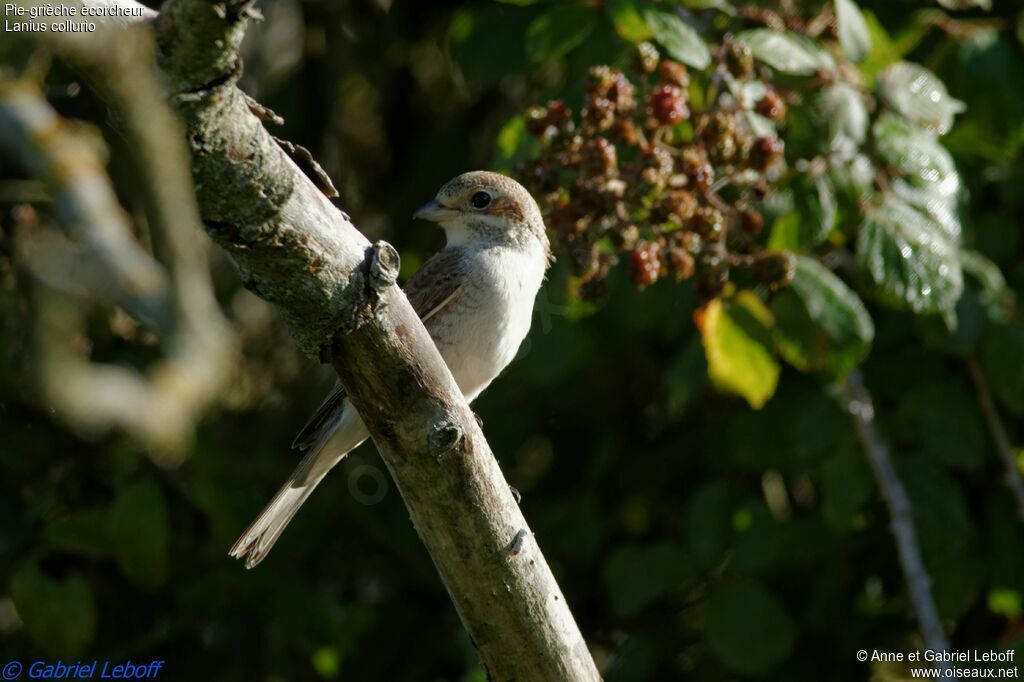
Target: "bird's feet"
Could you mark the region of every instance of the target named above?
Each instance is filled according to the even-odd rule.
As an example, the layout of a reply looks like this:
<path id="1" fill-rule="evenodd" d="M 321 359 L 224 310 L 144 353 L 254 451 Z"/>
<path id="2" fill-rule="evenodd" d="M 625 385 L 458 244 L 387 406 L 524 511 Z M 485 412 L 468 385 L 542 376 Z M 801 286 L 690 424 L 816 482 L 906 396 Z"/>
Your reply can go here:
<path id="1" fill-rule="evenodd" d="M 482 431 L 483 427 L 483 421 L 479 414 L 473 411 L 473 415 L 478 425 L 481 429 Z"/>
<path id="2" fill-rule="evenodd" d="M 511 493 L 517 504 L 517 505 L 521 503 L 522 496 L 518 489 L 510 485 L 509 488 Z"/>

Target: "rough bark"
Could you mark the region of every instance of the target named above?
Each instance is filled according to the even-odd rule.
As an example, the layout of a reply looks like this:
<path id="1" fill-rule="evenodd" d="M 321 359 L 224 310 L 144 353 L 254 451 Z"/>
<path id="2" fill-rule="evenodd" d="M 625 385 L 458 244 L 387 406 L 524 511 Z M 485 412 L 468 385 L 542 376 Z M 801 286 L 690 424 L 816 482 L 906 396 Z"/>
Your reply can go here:
<path id="1" fill-rule="evenodd" d="M 251 0 L 169 0 L 155 22 L 160 64 L 174 103 L 185 121 L 200 209 L 209 234 L 234 257 L 246 286 L 280 308 L 302 350 L 331 361 L 366 423 L 403 496 L 415 524 L 493 680 L 592 680 L 600 678 L 570 611 L 520 511 L 477 422 L 421 322 L 394 281 L 398 266 L 398 254 L 387 244 L 371 245 L 272 139 L 235 83 L 241 68 L 237 50 L 253 8 Z"/>

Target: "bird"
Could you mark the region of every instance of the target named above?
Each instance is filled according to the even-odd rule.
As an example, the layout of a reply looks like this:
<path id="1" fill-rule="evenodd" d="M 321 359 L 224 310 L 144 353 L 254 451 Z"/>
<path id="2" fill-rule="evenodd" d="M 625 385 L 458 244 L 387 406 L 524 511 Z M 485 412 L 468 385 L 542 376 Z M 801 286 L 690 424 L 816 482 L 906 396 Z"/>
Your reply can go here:
<path id="1" fill-rule="evenodd" d="M 474 171 L 460 174 L 442 186 L 433 199 L 418 209 L 413 217 L 437 223 L 445 232 L 446 245 L 424 262 L 402 289 L 429 333 L 467 401 L 472 402 L 514 359 L 531 326 L 534 302 L 553 258 L 540 207 L 527 190 L 512 178 L 490 171 Z M 306 454 L 280 490 L 230 549 L 230 556 L 243 560 L 246 569 L 260 564 L 303 503 L 333 467 L 370 435 L 339 380 L 294 440 L 292 447 Z"/>

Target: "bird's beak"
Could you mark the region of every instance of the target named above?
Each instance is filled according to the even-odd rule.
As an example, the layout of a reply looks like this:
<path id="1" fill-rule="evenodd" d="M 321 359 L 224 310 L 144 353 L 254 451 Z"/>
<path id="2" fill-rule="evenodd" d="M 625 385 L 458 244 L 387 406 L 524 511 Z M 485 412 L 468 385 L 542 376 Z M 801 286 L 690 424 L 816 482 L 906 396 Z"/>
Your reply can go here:
<path id="1" fill-rule="evenodd" d="M 435 200 L 431 200 L 422 206 L 414 213 L 413 218 L 439 223 L 443 222 L 453 217 L 456 212 L 452 209 L 445 207 Z"/>

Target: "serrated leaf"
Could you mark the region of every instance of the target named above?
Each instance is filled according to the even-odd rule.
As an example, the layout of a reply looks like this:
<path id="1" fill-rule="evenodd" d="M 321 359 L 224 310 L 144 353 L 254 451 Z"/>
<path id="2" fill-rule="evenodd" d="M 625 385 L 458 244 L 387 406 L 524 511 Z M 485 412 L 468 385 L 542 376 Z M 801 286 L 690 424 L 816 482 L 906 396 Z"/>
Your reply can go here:
<path id="1" fill-rule="evenodd" d="M 929 188 L 923 189 L 916 188 L 898 177 L 892 184 L 893 193 L 925 214 L 942 229 L 947 238 L 954 244 L 959 245 L 961 237 L 961 225 L 956 197 L 937 194 Z"/>
<path id="2" fill-rule="evenodd" d="M 866 307 L 857 295 L 838 277 L 814 259 L 799 255 L 792 285 L 779 293 L 772 302 L 771 310 L 775 319 L 775 333 L 781 356 L 803 372 L 822 372 L 834 377 L 842 377 L 857 366 L 866 355 L 874 338 L 874 326 Z"/>
<path id="3" fill-rule="evenodd" d="M 538 17 L 529 25 L 526 36 L 525 47 L 528 58 L 534 62 L 540 62 L 566 54 L 581 44 L 594 28 L 597 17 L 596 11 L 593 7 L 573 4 L 556 6 Z"/>
<path id="4" fill-rule="evenodd" d="M 128 579 L 142 586 L 151 587 L 161 585 L 166 579 L 168 564 L 170 530 L 166 505 L 162 491 L 154 481 L 146 479 L 127 486 L 119 491 L 107 513 L 106 529 L 113 553 L 122 572 Z"/>
<path id="5" fill-rule="evenodd" d="M 728 303 L 716 298 L 706 306 L 701 332 L 710 378 L 718 389 L 741 396 L 755 409 L 759 409 L 774 393 L 777 385 L 780 368 L 772 353 L 771 314 L 756 295 L 744 290 Z"/>
<path id="6" fill-rule="evenodd" d="M 705 605 L 705 634 L 710 650 L 728 669 L 744 675 L 765 676 L 792 654 L 798 631 L 792 618 L 778 599 L 757 584 L 723 583 L 714 587 Z"/>
<path id="7" fill-rule="evenodd" d="M 658 10 L 648 10 L 643 13 L 646 23 L 657 42 L 675 59 L 687 65 L 700 70 L 704 69 L 710 64 L 711 58 L 706 44 L 693 27 L 688 24 L 675 14 Z"/>
<path id="8" fill-rule="evenodd" d="M 858 89 L 848 84 L 840 82 L 826 87 L 818 98 L 818 111 L 828 128 L 831 148 L 836 151 L 847 152 L 843 155 L 849 159 L 866 139 L 869 118 L 863 96 Z"/>
<path id="9" fill-rule="evenodd" d="M 776 31 L 766 28 L 759 28 L 738 33 L 735 40 L 750 47 L 754 57 L 781 72 L 796 75 L 809 75 L 821 70 L 835 70 L 835 63 L 831 56 L 806 37 L 783 31 Z"/>
<path id="10" fill-rule="evenodd" d="M 935 136 L 913 125 L 908 119 L 886 112 L 874 123 L 873 132 L 878 153 L 887 164 L 898 169 L 914 187 L 926 190 L 939 197 L 946 198 L 955 198 L 960 189 L 960 179 L 951 155 L 938 141 Z"/>
<path id="11" fill-rule="evenodd" d="M 10 586 L 11 597 L 28 634 L 36 645 L 50 656 L 74 659 L 82 654 L 95 636 L 97 619 L 95 603 L 89 586 L 79 574 L 71 574 L 60 580 L 47 576 L 33 563 L 24 563 L 13 575 Z"/>
<path id="12" fill-rule="evenodd" d="M 640 12 L 632 0 L 609 0 L 607 4 L 607 10 L 618 35 L 628 41 L 636 43 L 649 39 L 652 34 Z"/>
<path id="13" fill-rule="evenodd" d="M 858 233 L 856 256 L 858 270 L 880 300 L 893 307 L 907 309 L 920 313 L 950 313 L 963 291 L 962 273 L 956 245 L 951 243 L 941 228 L 925 215 L 896 197 L 890 197 L 880 206 L 869 211 Z"/>
<path id="14" fill-rule="evenodd" d="M 605 579 L 613 611 L 620 616 L 628 616 L 636 614 L 672 590 L 682 585 L 693 573 L 691 560 L 682 548 L 668 543 L 647 546 L 624 546 L 616 550 L 606 566 Z"/>
<path id="15" fill-rule="evenodd" d="M 856 154 L 852 158 L 846 159 L 836 157 L 830 158 L 829 176 L 838 190 L 846 195 L 853 201 L 858 201 L 867 197 L 872 193 L 873 185 L 876 175 L 874 166 L 865 154 Z"/>
<path id="16" fill-rule="evenodd" d="M 950 130 L 954 116 L 965 109 L 964 103 L 950 96 L 943 82 L 931 71 L 917 64 L 902 61 L 893 64 L 878 75 L 877 84 L 882 99 L 889 107 L 901 114 L 911 121 L 941 136 Z"/>
<path id="17" fill-rule="evenodd" d="M 871 36 L 865 19 L 858 6 L 851 0 L 835 0 L 835 7 L 840 45 L 846 55 L 851 61 L 860 62 L 864 60 L 871 50 Z"/>
<path id="18" fill-rule="evenodd" d="M 1007 322 L 1012 315 L 1015 303 L 1013 291 L 1008 287 L 1005 278 L 997 265 L 977 252 L 964 249 L 960 254 L 961 265 L 965 273 L 973 277 L 981 286 L 981 301 L 984 305 L 989 319 L 996 322 Z"/>

